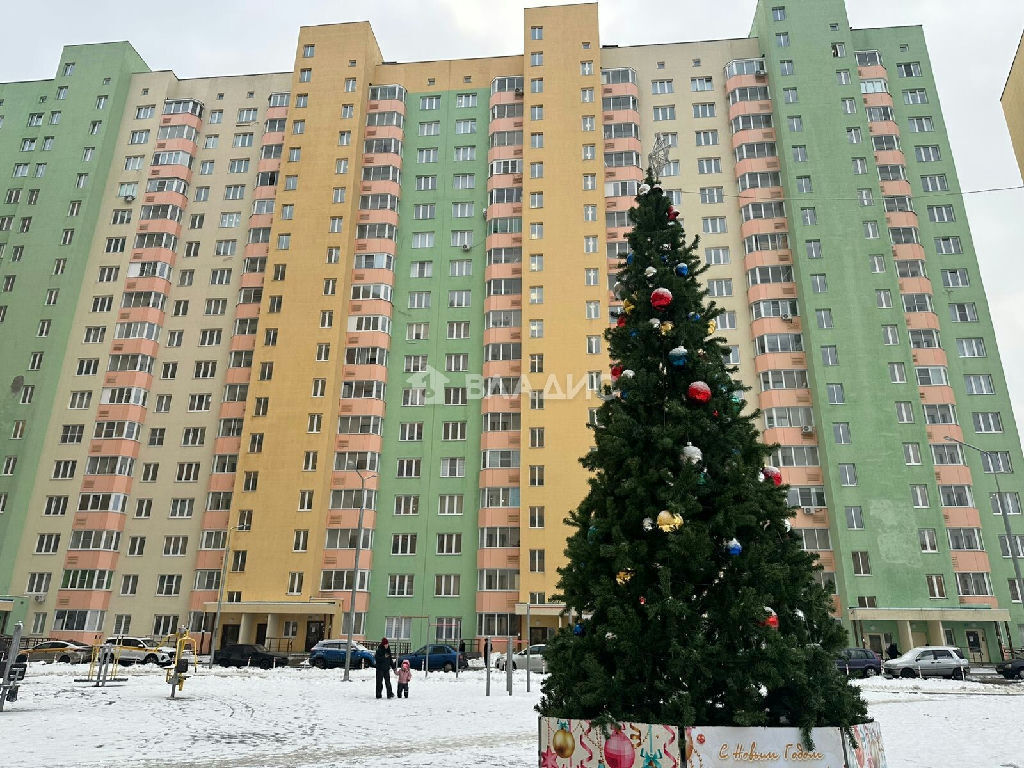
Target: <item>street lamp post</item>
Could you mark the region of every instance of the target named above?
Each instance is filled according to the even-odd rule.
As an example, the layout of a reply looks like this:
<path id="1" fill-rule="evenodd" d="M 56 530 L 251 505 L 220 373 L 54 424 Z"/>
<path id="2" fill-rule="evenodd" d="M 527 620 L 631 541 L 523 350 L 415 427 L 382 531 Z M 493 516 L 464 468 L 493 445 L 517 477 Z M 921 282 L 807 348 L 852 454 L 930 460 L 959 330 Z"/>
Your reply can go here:
<path id="1" fill-rule="evenodd" d="M 1007 545 L 1014 572 L 1015 579 L 1017 584 L 1018 598 L 1024 600 L 1024 581 L 1022 577 L 1021 565 L 1017 554 L 1015 541 L 1011 529 L 1008 514 L 999 483 L 999 472 L 993 471 L 997 494 L 998 503 L 1007 539 Z M 945 440 L 977 451 L 983 456 L 994 453 L 949 436 L 945 436 Z M 997 469 L 994 460 L 992 464 L 993 470 Z"/>
<path id="2" fill-rule="evenodd" d="M 361 493 L 359 513 L 357 525 L 352 584 L 351 588 L 350 603 L 348 614 L 348 626 L 345 666 L 343 680 L 350 681 L 350 672 L 355 616 L 356 598 L 358 582 L 358 573 L 361 550 L 365 508 L 366 480 L 372 477 L 377 477 L 375 473 L 364 474 L 362 470 L 356 470 L 361 482 Z"/>
<path id="3" fill-rule="evenodd" d="M 226 577 L 228 562 L 231 554 L 230 543 L 230 534 L 237 528 L 229 526 L 226 531 L 225 552 L 222 564 L 219 584 L 217 604 L 213 629 L 210 645 L 210 652 L 208 668 L 212 669 L 214 656 L 214 645 L 216 642 L 220 624 Z"/>

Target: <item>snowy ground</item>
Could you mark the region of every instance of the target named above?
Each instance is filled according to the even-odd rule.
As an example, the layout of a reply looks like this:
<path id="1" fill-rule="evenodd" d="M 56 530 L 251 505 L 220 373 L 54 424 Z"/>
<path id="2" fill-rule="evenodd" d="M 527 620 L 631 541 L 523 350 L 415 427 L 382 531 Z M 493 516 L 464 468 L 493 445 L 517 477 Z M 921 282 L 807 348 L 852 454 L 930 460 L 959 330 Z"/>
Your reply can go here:
<path id="1" fill-rule="evenodd" d="M 124 684 L 99 688 L 73 682 L 86 668 L 33 664 L 17 701 L 0 713 L 0 765 L 4 768 L 96 768 L 100 766 L 239 768 L 382 767 L 470 768 L 474 766 L 535 767 L 537 724 L 533 707 L 538 700 L 540 675 L 531 675 L 532 691 L 527 693 L 525 672 L 515 671 L 513 696 L 505 693 L 503 673 L 491 672 L 492 696 L 485 697 L 484 670 L 475 669 L 456 677 L 440 673 L 414 676 L 409 700 L 374 699 L 372 670 L 353 672 L 353 682 L 343 683 L 341 670 L 293 669 L 263 670 L 201 670 L 172 701 L 161 670 L 147 666 L 118 671 L 130 679 Z M 1024 767 L 1024 683 L 996 684 L 975 682 L 875 680 L 860 683 L 873 715 L 882 725 L 890 768 L 975 768 Z"/>

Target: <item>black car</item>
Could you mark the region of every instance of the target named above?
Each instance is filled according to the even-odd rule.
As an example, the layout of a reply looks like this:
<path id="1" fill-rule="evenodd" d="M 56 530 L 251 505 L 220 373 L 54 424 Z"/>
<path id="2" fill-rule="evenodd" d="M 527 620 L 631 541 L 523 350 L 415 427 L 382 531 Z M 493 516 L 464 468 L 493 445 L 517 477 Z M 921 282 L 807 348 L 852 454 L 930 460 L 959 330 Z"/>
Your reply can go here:
<path id="1" fill-rule="evenodd" d="M 234 666 L 238 667 L 257 666 L 263 669 L 270 669 L 276 667 L 288 666 L 288 658 L 287 654 L 269 651 L 261 644 L 233 644 L 215 652 L 214 657 L 214 662 L 221 666 L 227 667 Z"/>
<path id="2" fill-rule="evenodd" d="M 1015 658 L 1010 660 L 999 662 L 995 665 L 996 672 L 1008 680 L 1024 680 L 1024 658 Z"/>
<path id="3" fill-rule="evenodd" d="M 880 658 L 875 652 L 868 649 L 856 648 L 845 648 L 836 660 L 836 664 L 839 671 L 850 676 L 872 677 L 881 674 L 882 663 Z"/>

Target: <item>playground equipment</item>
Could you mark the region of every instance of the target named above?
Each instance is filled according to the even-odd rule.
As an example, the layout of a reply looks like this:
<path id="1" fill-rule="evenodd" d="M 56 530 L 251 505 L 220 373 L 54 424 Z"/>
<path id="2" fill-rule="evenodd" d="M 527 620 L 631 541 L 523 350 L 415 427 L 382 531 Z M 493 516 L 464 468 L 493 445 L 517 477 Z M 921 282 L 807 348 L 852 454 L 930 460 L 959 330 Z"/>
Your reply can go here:
<path id="1" fill-rule="evenodd" d="M 23 628 L 22 622 L 17 622 L 15 626 L 10 646 L 6 660 L 3 665 L 3 673 L 0 679 L 0 712 L 2 712 L 6 701 L 14 702 L 17 700 L 20 683 L 24 678 L 27 665 L 23 663 L 15 663 L 18 654 Z"/>
<path id="2" fill-rule="evenodd" d="M 93 646 L 92 656 L 86 678 L 74 678 L 75 683 L 89 683 L 97 687 L 102 687 L 110 683 L 120 683 L 128 681 L 128 677 L 119 677 L 112 674 L 112 669 L 120 662 L 120 649 L 108 643 Z"/>
<path id="3" fill-rule="evenodd" d="M 187 629 L 184 629 L 175 636 L 175 652 L 172 665 L 166 671 L 165 681 L 171 685 L 170 694 L 171 698 L 175 698 L 177 692 L 182 691 L 185 683 L 189 676 L 189 669 L 190 663 L 188 655 L 190 653 L 193 672 L 197 671 L 198 651 L 196 640 L 191 637 Z"/>

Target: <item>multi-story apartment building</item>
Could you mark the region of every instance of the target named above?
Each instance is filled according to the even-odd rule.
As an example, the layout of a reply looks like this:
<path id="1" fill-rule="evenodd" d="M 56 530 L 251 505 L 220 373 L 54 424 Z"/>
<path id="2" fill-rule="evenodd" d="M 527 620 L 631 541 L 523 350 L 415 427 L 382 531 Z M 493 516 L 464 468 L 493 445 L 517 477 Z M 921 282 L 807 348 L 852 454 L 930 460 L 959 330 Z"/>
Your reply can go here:
<path id="1" fill-rule="evenodd" d="M 790 489 L 795 535 L 820 556 L 820 581 L 834 590 L 837 615 L 861 643 L 955 642 L 983 659 L 1021 642 L 1024 620 L 1012 566 L 1024 540 L 1014 468 L 1023 461 L 921 28 L 851 29 L 841 0 L 760 1 L 748 38 L 622 47 L 600 45 L 596 4 L 526 9 L 522 56 L 387 64 L 366 22 L 302 28 L 290 74 L 183 80 L 136 65 L 109 129 L 110 145 L 62 349 L 54 351 L 50 422 L 33 425 L 37 452 L 3 479 L 12 594 L 32 597 L 22 609 L 33 632 L 86 639 L 111 631 L 161 634 L 186 623 L 209 639 L 221 597 L 221 639 L 286 638 L 299 647 L 346 632 L 414 641 L 514 635 L 537 641 L 568 620 L 554 597 L 566 533 L 563 518 L 588 489 L 577 459 L 591 448 L 590 427 L 609 365 L 602 332 L 620 311 L 613 279 L 626 250 L 628 212 L 656 138 L 671 146 L 661 177 L 707 261 L 707 288 L 726 311 L 718 323 Z M 5 348 L 30 347 L 33 327 L 0 323 Z M 21 163 L 9 119 L 0 129 L 4 157 Z"/>

